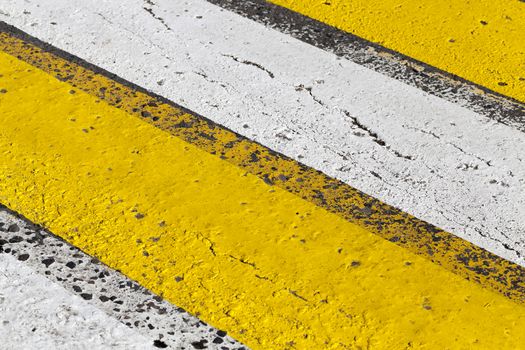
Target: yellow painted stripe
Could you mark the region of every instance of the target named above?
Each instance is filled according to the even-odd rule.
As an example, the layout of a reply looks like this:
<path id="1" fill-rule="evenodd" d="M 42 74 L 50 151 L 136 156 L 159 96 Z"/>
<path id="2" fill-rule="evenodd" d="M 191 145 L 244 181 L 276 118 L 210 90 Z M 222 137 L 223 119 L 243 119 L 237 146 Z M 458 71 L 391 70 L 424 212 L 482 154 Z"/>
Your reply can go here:
<path id="1" fill-rule="evenodd" d="M 525 303 L 525 269 L 486 251 L 470 243 L 360 192 L 350 186 L 263 147 L 201 117 L 188 112 L 125 82 L 119 84 L 111 74 L 81 62 L 66 53 L 58 51 L 8 26 L 6 31 L 0 34 L 0 49 L 82 90 L 155 126 L 235 165 L 258 177 L 268 184 L 277 186 L 344 218 L 383 238 L 424 257 L 469 280 L 473 280 L 518 302 Z M 43 50 L 32 43 L 40 45 L 53 52 Z"/>
<path id="2" fill-rule="evenodd" d="M 380 0 L 331 0 L 327 1 L 313 0 L 269 0 L 269 1 L 343 30 L 401 53 L 525 103 L 525 3 L 517 0 L 489 0 L 469 1 L 463 0 L 443 2 L 428 0 Z"/>
<path id="3" fill-rule="evenodd" d="M 43 224 L 55 233 L 155 292 L 217 326 L 253 348 L 333 349 L 367 347 L 395 349 L 406 348 L 457 348 L 518 349 L 525 344 L 525 306 L 450 272 L 431 262 L 276 186 L 270 186 L 258 177 L 130 115 L 5 53 L 0 53 L 0 104 L 2 125 L 0 136 L 0 201 L 34 221 Z"/>

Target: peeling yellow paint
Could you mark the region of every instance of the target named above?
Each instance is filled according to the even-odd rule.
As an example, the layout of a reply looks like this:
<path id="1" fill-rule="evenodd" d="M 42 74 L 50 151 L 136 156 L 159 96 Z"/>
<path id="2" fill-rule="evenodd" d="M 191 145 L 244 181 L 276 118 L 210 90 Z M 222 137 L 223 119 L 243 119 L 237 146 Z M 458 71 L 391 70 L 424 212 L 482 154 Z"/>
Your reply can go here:
<path id="1" fill-rule="evenodd" d="M 252 348 L 338 349 L 343 348 L 455 348 L 518 349 L 525 344 L 525 306 L 448 271 L 443 268 L 277 186 L 270 186 L 260 178 L 139 119 L 122 109 L 116 108 L 5 53 L 0 53 L 0 119 L 0 201 L 38 223 L 172 302 L 231 334 Z"/>
<path id="2" fill-rule="evenodd" d="M 437 1 L 399 0 L 374 1 L 366 0 L 269 0 L 271 2 L 290 9 L 406 55 L 525 103 L 525 3 L 515 0 L 452 1 L 444 2 Z"/>

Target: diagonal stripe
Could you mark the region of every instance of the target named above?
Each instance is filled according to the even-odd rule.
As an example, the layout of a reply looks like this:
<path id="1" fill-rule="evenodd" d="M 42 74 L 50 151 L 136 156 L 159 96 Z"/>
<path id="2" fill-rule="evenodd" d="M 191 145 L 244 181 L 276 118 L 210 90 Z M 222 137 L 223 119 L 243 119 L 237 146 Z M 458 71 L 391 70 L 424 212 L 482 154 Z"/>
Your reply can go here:
<path id="1" fill-rule="evenodd" d="M 143 349 L 166 348 L 178 349 L 205 347 L 209 349 L 232 350 L 247 350 L 242 345 L 229 337 L 224 331 L 215 329 L 151 292 L 59 238 L 0 205 L 0 260 L 9 264 L 1 264 L 2 272 L 5 265 L 9 269 L 17 259 L 18 276 L 15 271 L 6 281 L 4 289 L 14 292 L 23 300 L 44 299 L 36 305 L 27 304 L 27 308 L 13 305 L 16 297 L 10 293 L 3 293 L 11 299 L 6 311 L 6 303 L 1 304 L 2 313 L 11 311 L 5 319 L 13 321 L 22 326 L 16 330 L 16 336 L 10 340 L 16 342 L 23 338 L 24 348 L 31 349 L 36 347 L 43 338 L 63 344 L 64 349 L 87 348 L 89 341 L 97 342 L 94 349 L 113 348 L 120 344 L 122 349 Z M 53 313 L 62 309 L 73 317 L 67 328 L 58 320 L 54 324 Z M 85 329 L 76 329 L 74 322 L 78 321 L 74 316 L 79 311 L 95 310 L 83 321 Z M 15 277 L 20 277 L 35 284 L 13 284 Z M 92 324 L 93 319 L 103 319 L 101 324 L 104 328 Z M 78 296 L 68 298 L 63 289 Z M 17 326 L 11 322 L 6 332 Z M 111 339 L 112 335 L 123 334 L 120 338 Z M 48 345 L 43 348 L 56 349 L 57 346 Z M 48 304 L 52 310 L 41 309 Z M 35 326 L 39 332 L 30 332 Z M 68 304 L 73 309 L 68 311 Z M 105 319 L 98 314 L 105 314 Z M 58 328 L 58 332 L 50 327 Z M 93 334 L 89 335 L 90 328 Z"/>
<path id="2" fill-rule="evenodd" d="M 470 243 L 369 196 L 340 181 L 331 178 L 294 160 L 282 156 L 260 145 L 230 131 L 200 116 L 188 112 L 163 99 L 132 87 L 127 83 L 114 80 L 85 68 L 74 58 L 64 59 L 7 33 L 2 32 L 3 44 L 1 49 L 73 85 L 102 100 L 144 120 L 192 144 L 257 176 L 268 184 L 280 187 L 367 229 L 371 232 L 427 258 L 468 279 L 480 281 L 483 285 L 521 302 L 525 300 L 524 268 L 512 263 Z"/>
<path id="3" fill-rule="evenodd" d="M 304 42 L 332 53 L 380 73 L 422 90 L 427 93 L 465 107 L 482 115 L 518 129 L 525 132 L 525 105 L 482 86 L 471 82 L 417 60 L 311 18 L 305 16 L 281 6 L 275 5 L 265 0 L 247 0 L 243 1 L 227 0 L 206 0 L 209 2 L 282 32 Z"/>
<path id="4" fill-rule="evenodd" d="M 491 348 L 515 347 L 523 342 L 524 306 L 454 274 L 377 236 L 389 237 L 393 241 L 446 266 L 518 301 L 523 299 L 523 269 L 370 198 L 353 189 L 191 114 L 42 51 L 2 33 L 3 48 L 68 81 L 62 83 L 5 53 L 0 55 L 4 93 L 1 99 L 5 127 L 0 135 L 5 151 L 0 156 L 2 167 L 1 200 L 143 284 L 215 325 L 226 328 L 250 346 L 315 348 L 373 344 L 387 348 L 429 345 L 466 347 L 474 343 Z M 130 116 L 141 115 L 158 129 Z M 89 95 L 68 84 L 79 84 Z M 181 138 L 169 136 L 160 126 Z"/>
<path id="5" fill-rule="evenodd" d="M 321 1 L 315 0 L 271 0 L 270 2 L 280 5 L 361 37 L 486 87 L 492 90 L 519 100 L 525 103 L 525 55 L 522 38 L 525 32 L 524 4 L 520 1 L 490 0 L 472 2 L 468 1 L 455 1 L 446 5 L 433 1 L 420 1 L 414 0 L 399 2 L 394 0 L 384 1 L 362 1 L 340 0 Z"/>
<path id="6" fill-rule="evenodd" d="M 36 36 L 147 89 L 155 92 L 270 148 L 346 183 L 372 196 L 518 264 L 525 264 L 525 241 L 520 234 L 525 228 L 525 186 L 525 167 L 520 150 L 525 147 L 525 134 L 515 129 L 523 130 L 523 112 L 494 103 L 490 95 L 474 104 L 468 102 L 481 95 L 462 96 L 464 85 L 450 85 L 447 99 L 435 97 L 413 87 L 317 48 L 201 0 L 188 3 L 159 0 L 150 6 L 156 17 L 146 10 L 140 0 L 127 1 L 124 7 L 117 1 L 102 7 L 92 0 L 72 1 L 57 0 L 54 6 L 39 1 L 24 3 L 8 0 L 2 16 Z M 493 112 L 495 120 L 503 120 L 508 126 L 490 119 Z M 228 28 L 228 35 L 224 37 L 224 28 Z M 406 71 L 413 65 L 403 66 Z"/>

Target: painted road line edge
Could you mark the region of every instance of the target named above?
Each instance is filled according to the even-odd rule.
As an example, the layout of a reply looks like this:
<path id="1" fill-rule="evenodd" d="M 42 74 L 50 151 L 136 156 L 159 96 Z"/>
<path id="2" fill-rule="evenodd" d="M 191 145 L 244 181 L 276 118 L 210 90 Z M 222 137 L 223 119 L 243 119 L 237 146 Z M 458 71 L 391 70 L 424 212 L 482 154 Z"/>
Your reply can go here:
<path id="1" fill-rule="evenodd" d="M 317 19 L 364 38 L 378 42 L 385 46 L 472 81 L 525 103 L 525 77 L 523 73 L 525 58 L 521 37 L 525 31 L 523 10 L 524 6 L 522 2 L 501 0 L 482 0 L 472 4 L 468 1 L 456 1 L 443 6 L 431 1 L 408 0 L 401 3 L 394 0 L 388 1 L 361 1 L 335 0 L 323 3 L 315 0 L 269 0 L 272 2 Z"/>
<path id="2" fill-rule="evenodd" d="M 233 335 L 251 347 L 272 348 L 334 348 L 372 345 L 385 348 L 422 347 L 427 345 L 468 347 L 472 344 L 493 348 L 513 348 L 524 342 L 525 306 L 446 270 L 430 261 L 277 186 L 269 186 L 268 181 L 135 117 L 122 108 L 107 103 L 13 56 L 1 51 L 3 122 L 11 127 L 0 130 L 0 141 L 5 151 L 1 153 L 1 201 L 96 257 L 169 300 Z M 199 135 L 211 139 L 222 136 L 216 133 Z M 250 154 L 250 161 L 257 163 L 257 157 L 265 154 Z M 87 75 L 87 81 L 98 80 L 96 75 Z"/>
<path id="3" fill-rule="evenodd" d="M 328 25 L 322 22 L 293 11 L 287 8 L 273 4 L 265 0 L 249 0 L 245 1 L 225 0 L 206 0 L 209 2 L 282 32 L 307 43 L 327 51 L 385 75 L 398 80 L 453 103 L 463 106 L 489 118 L 521 130 L 525 132 L 525 107 L 524 103 L 480 85 L 407 56 L 352 34 Z"/>
<path id="4" fill-rule="evenodd" d="M 7 254 L 16 258 L 19 262 L 36 271 L 41 275 L 64 288 L 92 306 L 107 313 L 110 317 L 151 340 L 151 344 L 135 344 L 135 346 L 148 346 L 148 348 L 196 349 L 200 348 L 241 350 L 247 348 L 231 338 L 224 331 L 215 329 L 178 307 L 171 304 L 120 273 L 108 267 L 97 259 L 90 256 L 39 226 L 32 223 L 20 215 L 0 205 L 0 254 Z M 82 346 L 86 345 L 81 338 L 77 340 Z M 110 344 L 98 344 L 105 347 Z M 66 343 L 65 347 L 73 344 Z"/>
<path id="5" fill-rule="evenodd" d="M 379 236 L 430 260 L 467 279 L 475 281 L 516 301 L 525 302 L 525 268 L 501 258 L 475 245 L 377 200 L 344 183 L 268 149 L 171 102 L 115 77 L 108 73 L 28 36 L 12 27 L 4 24 L 1 28 L 2 42 L 0 49 L 17 57 L 54 76 L 104 101 L 144 120 L 172 134 L 257 176 L 269 185 L 275 185 L 369 230 Z"/>
<path id="6" fill-rule="evenodd" d="M 7 0 L 0 17 L 39 38 L 181 105 L 265 146 L 344 182 L 380 200 L 469 241 L 508 260 L 525 266 L 525 240 L 520 234 L 525 227 L 525 168 L 520 150 L 525 149 L 525 134 L 518 130 L 335 55 L 202 0 L 186 3 L 159 0 L 153 5 L 133 0 L 122 6 L 115 1 L 100 9 L 94 0 L 72 1 L 57 0 L 56 7 L 38 1 L 29 3 Z"/>

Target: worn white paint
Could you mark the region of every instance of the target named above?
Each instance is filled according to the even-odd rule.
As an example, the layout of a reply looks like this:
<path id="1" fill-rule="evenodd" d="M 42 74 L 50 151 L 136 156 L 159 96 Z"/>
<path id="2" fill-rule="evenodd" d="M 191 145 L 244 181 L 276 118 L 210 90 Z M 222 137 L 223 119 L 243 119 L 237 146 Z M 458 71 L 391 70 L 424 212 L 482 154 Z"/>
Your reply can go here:
<path id="1" fill-rule="evenodd" d="M 0 18 L 39 38 L 170 99 L 267 146 L 342 180 L 363 191 L 513 261 L 525 265 L 525 134 L 468 110 L 386 77 L 200 0 L 184 2 L 164 0 L 146 1 L 57 0 L 52 2 L 31 0 L 3 0 L 1 7 Z M 245 60 L 256 63 L 265 70 L 241 62 Z M 378 138 L 385 142 L 384 147 L 377 143 Z"/>
<path id="2" fill-rule="evenodd" d="M 52 282 L 36 272 L 10 254 L 0 254 L 0 349 L 137 349 L 153 349 L 153 340 L 145 337 L 127 327 L 81 298 L 68 292 L 61 286 Z"/>

